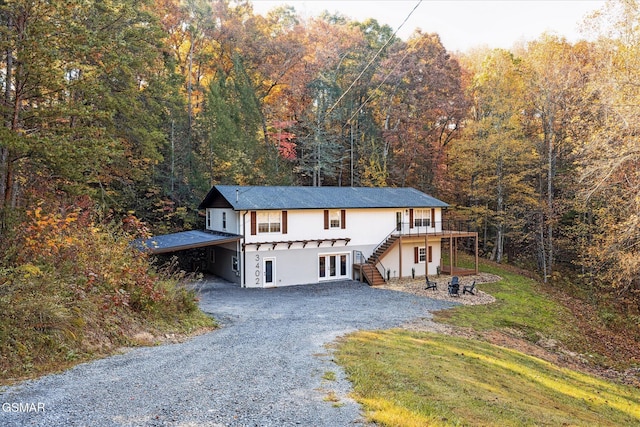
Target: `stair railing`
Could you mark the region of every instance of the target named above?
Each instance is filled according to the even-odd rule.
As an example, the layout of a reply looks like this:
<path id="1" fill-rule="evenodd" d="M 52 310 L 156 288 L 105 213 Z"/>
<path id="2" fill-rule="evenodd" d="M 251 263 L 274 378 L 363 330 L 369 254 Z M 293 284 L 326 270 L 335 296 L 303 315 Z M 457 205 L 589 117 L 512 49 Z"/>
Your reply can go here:
<path id="1" fill-rule="evenodd" d="M 374 264 L 374 265 L 383 278 L 385 282 L 387 282 L 386 267 L 385 269 L 384 265 L 380 262 L 379 257 Z"/>
<path id="2" fill-rule="evenodd" d="M 372 253 L 371 257 L 373 264 L 381 275 L 386 283 L 387 281 L 387 269 L 380 260 L 380 257 L 376 255 L 377 250 L 386 243 L 391 236 L 398 231 L 395 227 L 382 241 L 382 242 L 375 247 Z"/>
<path id="3" fill-rule="evenodd" d="M 386 243 L 388 239 L 398 231 L 396 227 L 394 227 L 394 229 L 388 234 L 385 237 L 374 249 L 372 252 L 372 257 L 380 247 Z"/>
<path id="4" fill-rule="evenodd" d="M 383 264 L 379 260 L 377 256 L 373 264 L 383 278 L 386 283 L 387 280 L 386 273 L 386 269 Z M 354 250 L 354 264 L 367 264 L 367 260 L 364 256 L 363 252 L 358 250 Z M 366 276 L 366 272 L 361 268 L 359 273 Z M 369 278 L 372 280 L 373 282 L 373 278 Z"/>

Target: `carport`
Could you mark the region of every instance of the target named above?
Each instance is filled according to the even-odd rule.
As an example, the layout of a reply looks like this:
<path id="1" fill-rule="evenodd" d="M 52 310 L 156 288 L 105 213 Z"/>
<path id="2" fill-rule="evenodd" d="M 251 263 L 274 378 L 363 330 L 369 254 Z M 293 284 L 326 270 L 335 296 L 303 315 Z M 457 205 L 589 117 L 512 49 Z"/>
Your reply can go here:
<path id="1" fill-rule="evenodd" d="M 177 258 L 181 268 L 192 271 L 206 271 L 211 270 L 212 265 L 215 261 L 215 246 L 223 245 L 236 244 L 241 239 L 241 235 L 205 230 L 192 230 L 187 231 L 155 236 L 147 239 L 138 239 L 132 244 L 136 247 L 141 250 L 164 258 L 168 256 Z"/>
<path id="2" fill-rule="evenodd" d="M 160 254 L 217 245 L 225 243 L 236 242 L 240 240 L 241 236 L 229 233 L 216 232 L 205 230 L 192 230 L 188 231 L 156 236 L 146 239 L 139 239 L 133 244 L 138 248 L 149 252 L 153 254 Z"/>

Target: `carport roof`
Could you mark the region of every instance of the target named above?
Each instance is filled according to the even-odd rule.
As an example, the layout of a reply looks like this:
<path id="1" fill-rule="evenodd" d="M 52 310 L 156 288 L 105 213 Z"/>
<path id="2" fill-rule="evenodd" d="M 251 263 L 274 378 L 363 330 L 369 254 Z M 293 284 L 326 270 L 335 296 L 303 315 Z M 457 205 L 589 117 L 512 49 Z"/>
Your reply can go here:
<path id="1" fill-rule="evenodd" d="M 238 241 L 241 236 L 228 233 L 215 232 L 206 230 L 193 230 L 187 231 L 155 236 L 147 239 L 139 239 L 134 242 L 134 246 L 142 250 L 148 251 L 154 254 L 158 254 L 203 247 Z"/>

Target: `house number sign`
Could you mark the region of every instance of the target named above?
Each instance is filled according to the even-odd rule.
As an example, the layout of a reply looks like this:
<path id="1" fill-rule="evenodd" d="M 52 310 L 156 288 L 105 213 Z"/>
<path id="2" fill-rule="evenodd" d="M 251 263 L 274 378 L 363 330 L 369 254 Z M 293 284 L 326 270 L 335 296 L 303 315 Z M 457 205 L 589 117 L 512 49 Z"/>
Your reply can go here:
<path id="1" fill-rule="evenodd" d="M 256 285 L 260 285 L 260 274 L 261 276 L 260 267 L 260 256 L 261 255 L 257 254 L 255 256 L 255 283 Z"/>

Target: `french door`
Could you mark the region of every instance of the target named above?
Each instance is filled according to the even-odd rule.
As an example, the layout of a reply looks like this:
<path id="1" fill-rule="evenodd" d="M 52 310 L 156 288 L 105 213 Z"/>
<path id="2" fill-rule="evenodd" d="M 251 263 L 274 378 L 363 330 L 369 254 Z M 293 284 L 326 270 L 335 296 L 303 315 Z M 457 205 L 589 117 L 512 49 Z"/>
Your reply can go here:
<path id="1" fill-rule="evenodd" d="M 326 280 L 348 278 L 349 276 L 349 254 L 345 253 L 341 254 L 323 254 L 318 257 L 318 275 L 320 280 Z"/>

